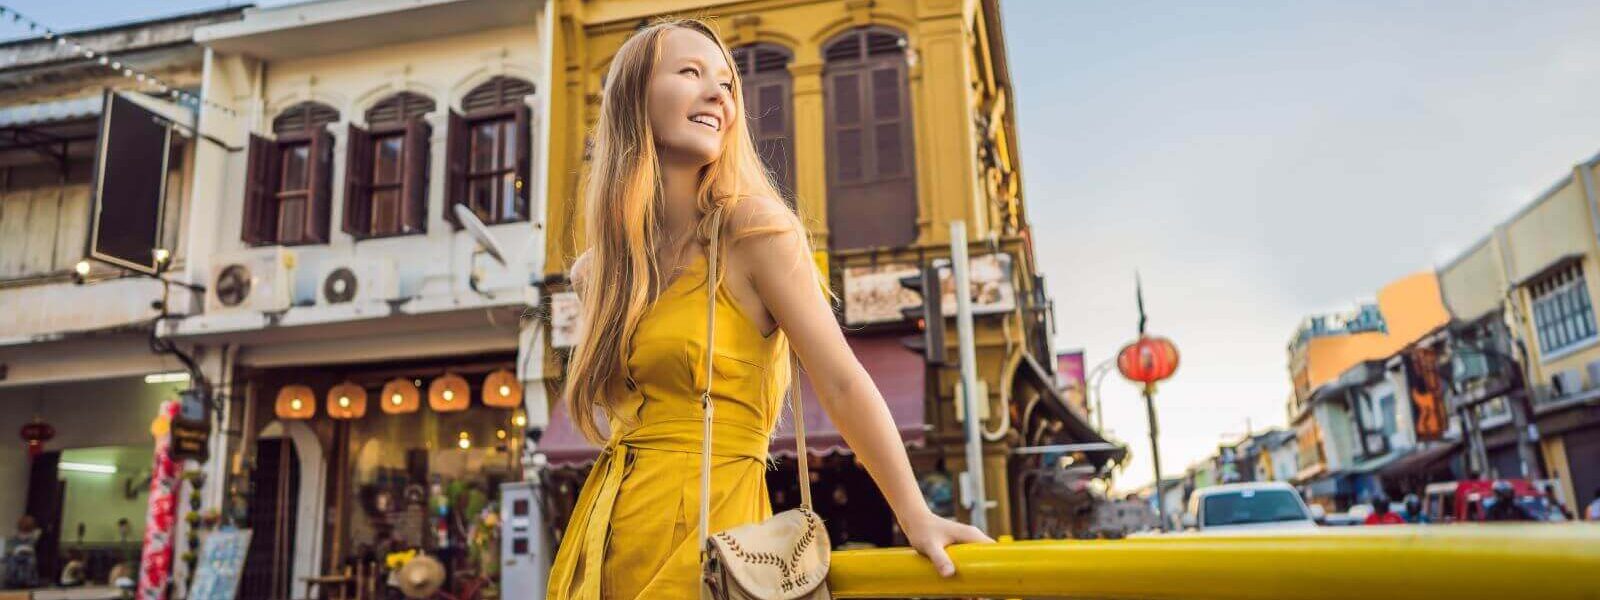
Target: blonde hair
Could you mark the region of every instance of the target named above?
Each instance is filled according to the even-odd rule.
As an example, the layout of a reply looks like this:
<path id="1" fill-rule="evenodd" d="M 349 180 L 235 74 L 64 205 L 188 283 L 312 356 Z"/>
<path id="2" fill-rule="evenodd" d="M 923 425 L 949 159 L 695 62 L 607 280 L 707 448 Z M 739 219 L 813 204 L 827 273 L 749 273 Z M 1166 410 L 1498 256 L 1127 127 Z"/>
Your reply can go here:
<path id="1" fill-rule="evenodd" d="M 648 83 L 659 58 L 664 32 L 673 29 L 694 31 L 715 42 L 733 73 L 731 97 L 735 111 L 717 157 L 704 168 L 694 196 L 700 216 L 693 240 L 708 244 L 713 210 L 728 213 L 746 198 L 781 198 L 751 139 L 742 96 L 743 84 L 728 47 L 711 27 L 699 19 L 662 19 L 635 32 L 616 52 L 605 80 L 584 197 L 587 249 L 584 286 L 580 286 L 579 340 L 569 360 L 563 396 L 578 431 L 593 444 L 605 442 L 594 414 L 597 407 L 614 419 L 613 401 L 625 393 L 623 384 L 634 333 L 664 284 L 659 261 L 652 251 L 665 236 L 658 153 L 646 106 Z M 778 220 L 762 219 L 759 224 L 722 222 L 719 251 L 725 257 L 728 244 L 751 236 L 776 233 L 796 235 L 808 258 L 813 250 L 803 223 L 791 210 Z M 780 366 L 780 386 L 786 386 L 791 375 L 789 363 Z M 808 260 L 805 267 L 825 290 L 817 265 Z M 721 268 L 714 275 L 719 285 L 725 272 Z"/>

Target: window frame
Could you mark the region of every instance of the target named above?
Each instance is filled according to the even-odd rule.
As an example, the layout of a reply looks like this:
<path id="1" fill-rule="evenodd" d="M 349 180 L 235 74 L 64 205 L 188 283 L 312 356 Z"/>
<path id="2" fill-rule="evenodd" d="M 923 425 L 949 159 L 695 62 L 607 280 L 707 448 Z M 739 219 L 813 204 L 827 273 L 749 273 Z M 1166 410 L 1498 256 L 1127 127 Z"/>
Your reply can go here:
<path id="1" fill-rule="evenodd" d="M 473 111 L 462 115 L 466 131 L 465 159 L 466 169 L 462 175 L 466 189 L 466 197 L 462 200 L 470 209 L 474 209 L 474 183 L 481 180 L 499 180 L 509 175 L 514 181 L 518 174 L 515 139 L 509 140 L 511 151 L 507 152 L 508 140 L 503 135 L 517 136 L 517 107 L 513 105 L 505 105 L 496 108 Z M 521 213 L 518 218 L 507 218 L 500 213 L 504 205 L 507 188 L 502 185 L 496 185 L 488 216 L 475 210 L 486 225 L 491 225 L 530 221 L 529 205 L 515 189 L 510 190 Z M 496 168 L 488 171 L 476 171 L 472 159 L 478 144 L 475 134 L 479 126 L 492 122 L 499 124 L 495 144 Z"/>
<path id="2" fill-rule="evenodd" d="M 1525 284 L 1532 327 L 1538 343 L 1541 362 L 1552 360 L 1600 341 L 1600 329 L 1596 325 L 1593 303 L 1587 285 L 1587 275 L 1581 261 L 1571 261 L 1558 265 Z"/>
<path id="3" fill-rule="evenodd" d="M 315 158 L 312 153 L 312 136 L 309 132 L 279 135 L 275 147 L 279 167 L 272 185 L 270 197 L 273 204 L 272 210 L 276 215 L 273 238 L 273 244 L 286 246 L 303 245 L 316 243 L 305 226 L 312 199 L 312 189 L 311 172 Z M 298 148 L 305 148 L 306 157 L 302 183 L 304 187 L 294 191 L 285 191 L 285 186 L 289 171 L 287 157 Z M 285 200 L 297 200 L 303 204 L 300 222 L 301 234 L 297 239 L 289 240 L 284 234 L 286 223 Z"/>
<path id="4" fill-rule="evenodd" d="M 334 149 L 338 145 L 329 127 L 342 122 L 342 113 L 327 104 L 308 100 L 287 107 L 272 118 L 270 135 L 252 133 L 247 147 L 244 202 L 241 219 L 241 241 L 252 247 L 317 245 L 331 243 L 332 186 L 334 177 Z M 286 156 L 301 146 L 306 148 L 304 189 L 286 190 Z M 285 235 L 290 220 L 284 218 L 286 207 L 296 202 L 302 205 L 299 234 L 296 238 Z"/>
<path id="5" fill-rule="evenodd" d="M 919 236 L 922 208 L 918 190 L 915 106 L 912 99 L 911 72 L 907 60 L 911 40 L 908 33 L 876 24 L 848 30 L 832 37 L 821 46 L 825 158 L 830 249 L 840 250 L 915 244 Z M 896 115 L 891 117 L 880 115 L 878 75 L 887 70 L 895 74 Z M 843 123 L 839 114 L 840 82 L 844 77 L 855 77 L 855 121 Z M 858 145 L 858 173 L 845 178 L 845 162 L 839 150 L 841 135 L 854 131 Z M 881 161 L 885 148 L 879 132 L 890 125 L 897 130 L 898 163 L 887 173 Z M 896 51 L 873 53 L 873 35 L 882 34 L 896 38 Z M 846 57 L 836 49 L 855 44 L 853 55 Z"/>
<path id="6" fill-rule="evenodd" d="M 407 231 L 403 212 L 407 198 L 403 198 L 406 176 L 406 128 L 403 122 L 387 124 L 368 129 L 368 143 L 371 160 L 368 181 L 366 181 L 365 200 L 369 203 L 366 226 L 366 234 L 363 239 L 393 237 L 423 233 L 422 231 Z M 396 179 L 391 183 L 378 183 L 380 154 L 379 150 L 384 141 L 389 139 L 399 140 L 400 150 L 396 160 Z M 378 191 L 392 190 L 394 194 L 393 204 L 394 226 L 392 231 L 378 233 Z"/>

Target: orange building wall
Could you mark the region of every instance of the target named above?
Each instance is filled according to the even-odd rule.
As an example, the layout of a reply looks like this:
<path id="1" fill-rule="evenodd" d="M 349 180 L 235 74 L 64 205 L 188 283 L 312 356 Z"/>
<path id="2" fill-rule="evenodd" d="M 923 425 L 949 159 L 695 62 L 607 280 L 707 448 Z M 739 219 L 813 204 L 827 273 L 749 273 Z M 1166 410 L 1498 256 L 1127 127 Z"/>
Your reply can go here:
<path id="1" fill-rule="evenodd" d="M 1443 303 L 1436 275 L 1432 271 L 1407 276 L 1385 286 L 1378 292 L 1378 304 L 1388 329 L 1387 333 L 1365 333 L 1314 338 L 1307 342 L 1306 359 L 1309 390 L 1313 390 L 1336 379 L 1342 373 L 1360 362 L 1388 357 L 1448 322 L 1450 317 Z"/>

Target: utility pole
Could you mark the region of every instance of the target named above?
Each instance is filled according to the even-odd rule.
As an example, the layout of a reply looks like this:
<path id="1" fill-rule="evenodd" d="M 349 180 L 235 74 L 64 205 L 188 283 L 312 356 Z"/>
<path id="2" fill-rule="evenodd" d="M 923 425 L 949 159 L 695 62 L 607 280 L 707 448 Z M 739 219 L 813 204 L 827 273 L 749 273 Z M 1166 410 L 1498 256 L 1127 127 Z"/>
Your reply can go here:
<path id="1" fill-rule="evenodd" d="M 964 417 L 968 487 L 967 497 L 970 501 L 971 525 L 987 533 L 987 506 L 978 405 L 979 398 L 974 397 L 978 388 L 976 366 L 974 334 L 970 288 L 966 229 L 964 221 L 957 220 L 950 223 L 951 261 L 957 311 L 956 315 L 961 383 L 960 391 Z"/>

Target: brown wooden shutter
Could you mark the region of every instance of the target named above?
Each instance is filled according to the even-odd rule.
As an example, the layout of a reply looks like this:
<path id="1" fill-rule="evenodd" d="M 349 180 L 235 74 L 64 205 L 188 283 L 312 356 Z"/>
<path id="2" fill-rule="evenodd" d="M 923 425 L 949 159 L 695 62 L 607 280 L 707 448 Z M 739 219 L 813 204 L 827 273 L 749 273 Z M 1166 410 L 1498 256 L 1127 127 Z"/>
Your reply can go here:
<path id="1" fill-rule="evenodd" d="M 771 172 L 785 197 L 792 203 L 794 159 L 792 148 L 792 127 L 788 113 L 789 106 L 792 101 L 790 87 L 785 79 L 757 85 L 751 91 L 754 102 L 746 102 L 755 109 L 756 118 L 751 123 L 757 147 L 765 166 Z"/>
<path id="2" fill-rule="evenodd" d="M 825 85 L 828 162 L 830 247 L 836 250 L 882 246 L 898 246 L 915 242 L 917 210 L 911 115 L 903 47 L 899 37 L 884 31 L 857 31 L 824 49 L 827 60 Z"/>
<path id="3" fill-rule="evenodd" d="M 342 230 L 358 238 L 367 237 L 371 232 L 372 193 L 371 195 L 373 152 L 371 137 L 367 130 L 353 125 L 348 126 L 345 178 L 345 192 Z"/>
<path id="4" fill-rule="evenodd" d="M 411 118 L 406 124 L 404 141 L 401 198 L 401 226 L 406 233 L 414 233 L 426 231 L 428 199 L 428 173 L 430 161 L 430 153 L 431 125 L 421 118 Z"/>
<path id="5" fill-rule="evenodd" d="M 832 153 L 836 183 L 858 183 L 867 171 L 864 164 L 868 156 L 863 147 L 865 142 L 861 125 L 862 101 L 861 72 L 846 72 L 830 76 L 832 94 L 830 110 L 828 114 L 829 127 L 832 133 Z"/>
<path id="6" fill-rule="evenodd" d="M 252 134 L 249 139 L 247 154 L 247 167 L 241 238 L 245 243 L 255 245 L 271 243 L 275 241 L 277 226 L 277 211 L 273 197 L 278 181 L 278 159 L 279 149 L 276 141 Z"/>
<path id="7" fill-rule="evenodd" d="M 447 165 L 444 213 L 445 219 L 458 229 L 462 226 L 454 215 L 454 205 L 467 203 L 469 154 L 470 149 L 468 123 L 458 112 L 450 111 L 447 125 L 446 140 Z"/>
<path id="8" fill-rule="evenodd" d="M 514 127 L 515 143 L 515 182 L 517 211 L 521 218 L 529 218 L 530 195 L 532 186 L 531 176 L 531 108 L 524 103 L 519 103 L 515 109 Z"/>
<path id="9" fill-rule="evenodd" d="M 906 143 L 903 133 L 905 126 L 903 115 L 902 92 L 899 69 L 894 67 L 872 69 L 870 78 L 873 130 L 873 162 L 875 166 L 874 176 L 881 179 L 903 175 L 907 172 L 904 149 Z"/>
<path id="10" fill-rule="evenodd" d="M 305 229 L 306 241 L 313 243 L 327 243 L 329 239 L 330 222 L 334 139 L 332 133 L 325 127 L 321 127 L 312 132 L 309 152 L 311 160 L 308 182 L 309 192 Z"/>

